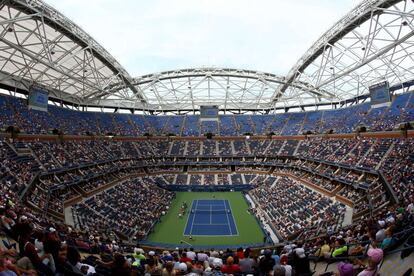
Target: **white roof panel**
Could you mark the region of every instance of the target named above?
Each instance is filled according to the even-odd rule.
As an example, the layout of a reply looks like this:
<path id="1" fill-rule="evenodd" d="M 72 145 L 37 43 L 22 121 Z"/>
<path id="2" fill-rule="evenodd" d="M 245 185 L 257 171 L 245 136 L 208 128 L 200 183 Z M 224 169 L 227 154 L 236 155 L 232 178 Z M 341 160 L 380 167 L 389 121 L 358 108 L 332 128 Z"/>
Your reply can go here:
<path id="1" fill-rule="evenodd" d="M 368 86 L 387 79 L 391 85 L 414 79 L 414 2 L 405 0 L 364 0 L 335 24 L 316 41 L 291 69 L 286 77 L 257 71 L 226 68 L 201 68 L 181 69 L 131 78 L 124 68 L 97 42 L 74 23 L 40 0 L 12 0 L 0 7 L 0 74 L 14 79 L 45 86 L 52 91 L 53 97 L 87 105 L 118 106 L 162 111 L 174 109 L 194 110 L 205 104 L 217 104 L 222 109 L 242 109 L 257 110 L 304 105 L 326 104 L 354 98 L 368 93 Z"/>

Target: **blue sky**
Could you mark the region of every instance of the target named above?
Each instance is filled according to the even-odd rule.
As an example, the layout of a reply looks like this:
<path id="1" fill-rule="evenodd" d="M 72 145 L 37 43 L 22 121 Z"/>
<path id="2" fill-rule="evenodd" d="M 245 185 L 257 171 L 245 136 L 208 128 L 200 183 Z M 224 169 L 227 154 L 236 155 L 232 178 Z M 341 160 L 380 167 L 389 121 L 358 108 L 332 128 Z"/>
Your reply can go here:
<path id="1" fill-rule="evenodd" d="M 208 66 L 248 69 L 285 75 L 300 57 L 327 29 L 360 2 L 355 0 L 268 0 L 146 0 L 44 0 L 85 30 L 117 59 L 126 69 L 133 76 L 175 69 Z"/>

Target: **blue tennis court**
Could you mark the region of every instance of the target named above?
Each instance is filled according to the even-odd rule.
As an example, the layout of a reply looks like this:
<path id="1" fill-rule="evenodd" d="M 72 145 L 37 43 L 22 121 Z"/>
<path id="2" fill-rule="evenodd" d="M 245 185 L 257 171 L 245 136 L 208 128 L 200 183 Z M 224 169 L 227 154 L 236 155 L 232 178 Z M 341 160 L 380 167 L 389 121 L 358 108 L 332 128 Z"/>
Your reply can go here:
<path id="1" fill-rule="evenodd" d="M 203 236 L 237 236 L 238 233 L 231 208 L 228 200 L 212 200 L 193 200 L 189 215 L 187 219 L 187 223 L 185 228 L 184 235 Z"/>

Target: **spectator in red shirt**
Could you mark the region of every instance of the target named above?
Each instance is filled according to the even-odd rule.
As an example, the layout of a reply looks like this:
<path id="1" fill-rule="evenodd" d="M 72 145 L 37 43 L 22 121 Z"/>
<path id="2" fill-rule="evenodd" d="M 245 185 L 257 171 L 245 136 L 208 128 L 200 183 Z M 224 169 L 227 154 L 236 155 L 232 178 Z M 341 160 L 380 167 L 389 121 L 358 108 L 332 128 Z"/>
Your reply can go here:
<path id="1" fill-rule="evenodd" d="M 192 261 L 191 259 L 187 257 L 187 253 L 185 251 L 184 253 L 183 251 L 182 256 L 179 260 L 180 263 L 184 263 L 188 262 L 191 263 Z"/>
<path id="2" fill-rule="evenodd" d="M 240 268 L 238 264 L 234 264 L 234 260 L 231 256 L 227 258 L 226 264 L 222 266 L 221 270 L 223 273 L 230 274 L 238 273 L 240 272 Z"/>
<path id="3" fill-rule="evenodd" d="M 239 258 L 239 260 L 240 260 L 244 258 L 244 256 L 243 247 L 242 249 L 241 247 L 237 249 L 237 253 L 236 253 Z"/>

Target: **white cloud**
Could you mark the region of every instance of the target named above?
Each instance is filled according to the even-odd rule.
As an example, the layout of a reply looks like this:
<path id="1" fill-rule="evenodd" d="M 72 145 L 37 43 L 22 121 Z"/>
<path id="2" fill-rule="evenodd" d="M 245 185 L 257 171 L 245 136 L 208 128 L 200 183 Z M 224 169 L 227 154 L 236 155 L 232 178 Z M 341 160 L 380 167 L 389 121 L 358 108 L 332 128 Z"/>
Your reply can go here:
<path id="1" fill-rule="evenodd" d="M 215 66 L 241 68 L 270 72 L 284 75 L 311 45 L 321 35 L 356 4 L 355 0 L 332 1 L 326 0 L 298 0 L 294 1 L 272 0 L 163 0 L 138 1 L 134 0 L 45 0 L 79 25 L 113 55 L 133 76 L 172 69 L 205 66 Z"/>

